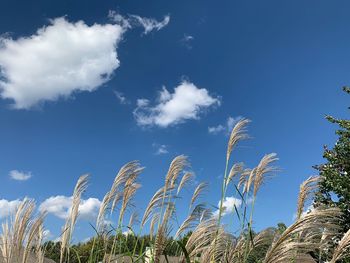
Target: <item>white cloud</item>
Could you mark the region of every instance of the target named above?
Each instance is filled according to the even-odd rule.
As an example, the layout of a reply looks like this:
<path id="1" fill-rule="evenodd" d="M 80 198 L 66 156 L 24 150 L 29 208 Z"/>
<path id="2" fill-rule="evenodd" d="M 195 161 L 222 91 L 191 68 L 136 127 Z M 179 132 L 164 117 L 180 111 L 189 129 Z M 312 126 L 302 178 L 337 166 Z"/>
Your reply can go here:
<path id="1" fill-rule="evenodd" d="M 43 232 L 43 240 L 46 241 L 52 240 L 53 236 L 53 235 L 49 229 L 45 229 Z"/>
<path id="2" fill-rule="evenodd" d="M 71 197 L 61 196 L 55 196 L 47 199 L 42 203 L 40 204 L 39 209 L 40 213 L 45 211 L 54 215 L 60 218 L 65 219 L 67 218 L 69 213 L 69 209 L 71 208 L 72 199 Z"/>
<path id="3" fill-rule="evenodd" d="M 82 241 L 82 243 L 86 243 L 90 241 L 90 240 L 94 238 L 92 237 L 89 237 L 82 239 L 81 243 Z"/>
<path id="4" fill-rule="evenodd" d="M 208 127 L 208 132 L 213 134 L 217 134 L 221 132 L 226 130 L 226 128 L 222 125 L 220 123 L 220 125 L 212 127 Z"/>
<path id="5" fill-rule="evenodd" d="M 47 213 L 52 214 L 62 219 L 66 219 L 68 216 L 71 208 L 72 202 L 72 197 L 63 196 L 59 195 L 60 196 L 54 196 L 47 199 L 42 203 L 41 203 L 39 207 L 39 211 L 42 212 L 47 211 Z M 87 220 L 93 220 L 97 217 L 100 206 L 102 202 L 96 198 L 89 198 L 83 201 L 82 199 L 79 209 L 79 218 Z"/>
<path id="6" fill-rule="evenodd" d="M 169 152 L 166 145 L 163 144 L 163 145 L 154 144 L 153 146 L 156 148 L 157 148 L 155 154 L 157 155 L 161 155 L 169 153 Z"/>
<path id="7" fill-rule="evenodd" d="M 235 207 L 238 208 L 241 206 L 242 202 L 242 200 L 232 196 L 230 197 L 225 197 L 223 204 L 222 216 L 224 216 L 228 214 L 232 213 L 235 211 Z M 219 209 L 212 214 L 215 216 L 215 217 L 219 215 Z M 220 207 L 220 200 L 218 203 L 218 207 Z"/>
<path id="8" fill-rule="evenodd" d="M 141 107 L 147 107 L 150 103 L 150 101 L 146 99 L 137 99 L 137 107 L 143 108 Z"/>
<path id="9" fill-rule="evenodd" d="M 132 15 L 130 16 L 131 20 L 131 23 L 135 25 L 141 25 L 144 29 L 144 34 L 147 34 L 155 30 L 156 31 L 158 31 L 167 26 L 170 21 L 170 17 L 169 15 L 165 16 L 164 17 L 162 21 L 158 21 L 152 18 L 149 18 L 141 17 L 137 15 Z"/>
<path id="10" fill-rule="evenodd" d="M 183 38 L 180 41 L 180 43 L 184 46 L 189 49 L 192 49 L 192 47 L 191 43 L 194 39 L 194 37 L 190 35 L 184 34 Z"/>
<path id="11" fill-rule="evenodd" d="M 14 108 L 21 109 L 27 109 L 45 101 L 54 101 L 61 97 L 68 97 L 78 91 L 93 91 L 110 79 L 111 75 L 119 65 L 116 49 L 126 29 L 122 25 L 114 24 L 94 24 L 90 26 L 81 21 L 72 23 L 62 17 L 50 21 L 50 25 L 41 28 L 33 35 L 16 39 L 5 37 L 0 37 L 0 97 L 14 101 Z"/>
<path id="12" fill-rule="evenodd" d="M 108 17 L 110 20 L 122 26 L 122 27 L 127 29 L 132 27 L 129 22 L 129 20 L 114 10 L 109 10 Z"/>
<path id="13" fill-rule="evenodd" d="M 190 35 L 184 34 L 183 40 L 187 42 L 193 40 L 194 38 L 194 37 Z"/>
<path id="14" fill-rule="evenodd" d="M 220 105 L 220 99 L 210 96 L 208 90 L 203 88 L 199 88 L 192 83 L 184 81 L 178 86 L 174 88 L 174 93 L 170 93 L 164 86 L 160 92 L 158 101 L 156 105 L 152 107 L 149 100 L 145 99 L 139 99 L 137 102 L 137 107 L 134 111 L 134 116 L 139 126 L 153 126 L 166 127 L 184 122 L 185 120 L 198 119 L 202 111 L 214 105 Z"/>
<path id="15" fill-rule="evenodd" d="M 116 91 L 114 91 L 114 93 L 121 105 L 122 104 L 128 104 L 129 102 L 122 92 Z"/>
<path id="16" fill-rule="evenodd" d="M 23 181 L 25 181 L 31 178 L 32 176 L 31 172 L 26 172 L 15 170 L 13 170 L 9 172 L 9 176 L 14 180 Z"/>
<path id="17" fill-rule="evenodd" d="M 304 209 L 304 210 L 301 215 L 301 218 L 305 217 L 308 214 L 314 211 L 315 209 L 314 205 L 312 204 L 308 206 Z M 296 220 L 297 218 L 297 213 L 294 213 L 293 216 L 293 220 Z"/>
<path id="18" fill-rule="evenodd" d="M 21 202 L 20 200 L 15 200 L 9 201 L 5 199 L 0 199 L 0 219 L 3 218 L 7 217 L 14 213 L 17 208 Z"/>
<path id="19" fill-rule="evenodd" d="M 159 31 L 160 30 L 169 24 L 170 20 L 170 16 L 168 15 L 164 16 L 163 20 L 159 21 L 153 18 L 150 18 L 142 17 L 138 15 L 129 15 L 128 17 L 124 17 L 115 11 L 114 10 L 110 10 L 108 15 L 111 20 L 119 24 L 123 25 L 123 27 L 128 28 L 138 27 L 140 26 L 144 28 L 144 30 L 143 34 L 147 34 L 155 30 L 155 31 Z"/>
<path id="20" fill-rule="evenodd" d="M 221 133 L 230 134 L 232 130 L 235 125 L 242 117 L 239 116 L 239 117 L 234 118 L 230 116 L 229 116 L 225 124 L 223 125 L 221 124 L 216 126 L 210 127 L 208 127 L 208 132 L 212 134 L 216 134 Z"/>
<path id="21" fill-rule="evenodd" d="M 128 230 L 122 232 L 123 235 L 126 236 L 133 235 L 134 234 L 132 230 L 128 229 Z"/>
<path id="22" fill-rule="evenodd" d="M 79 212 L 82 218 L 87 219 L 92 218 L 96 218 L 98 214 L 98 213 L 101 203 L 97 198 L 88 198 L 87 200 L 83 200 L 79 208 Z"/>
<path id="23" fill-rule="evenodd" d="M 315 209 L 314 205 L 312 204 L 308 206 L 303 212 L 301 216 L 302 217 L 304 217 L 308 214 L 314 211 Z"/>

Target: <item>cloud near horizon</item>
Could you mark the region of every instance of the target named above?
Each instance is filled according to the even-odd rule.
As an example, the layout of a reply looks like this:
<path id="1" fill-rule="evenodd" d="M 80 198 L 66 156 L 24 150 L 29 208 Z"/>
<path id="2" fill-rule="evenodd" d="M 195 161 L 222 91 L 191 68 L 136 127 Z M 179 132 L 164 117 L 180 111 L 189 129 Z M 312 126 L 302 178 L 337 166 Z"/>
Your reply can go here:
<path id="1" fill-rule="evenodd" d="M 7 217 L 13 214 L 21 202 L 19 199 L 10 201 L 5 199 L 0 199 L 0 219 Z"/>
<path id="2" fill-rule="evenodd" d="M 49 214 L 51 214 L 61 219 L 66 219 L 69 215 L 72 204 L 72 197 L 69 197 L 61 195 L 57 195 L 48 198 L 41 203 L 38 208 L 38 211 L 42 213 L 46 211 Z M 79 218 L 85 220 L 95 220 L 98 214 L 101 203 L 100 199 L 94 198 L 90 198 L 86 199 L 82 199 L 79 208 Z M 12 200 L 0 199 L 0 219 L 2 219 L 12 215 L 23 200 L 15 199 L 17 200 Z"/>
<path id="3" fill-rule="evenodd" d="M 72 204 L 72 197 L 62 196 L 61 194 L 57 196 L 53 196 L 48 198 L 43 202 L 39 205 L 39 211 L 42 212 L 46 211 L 47 213 L 55 216 L 62 219 L 66 219 L 69 215 Z M 101 204 L 100 200 L 96 198 L 89 198 L 85 200 L 82 200 L 79 206 L 79 218 L 86 220 L 95 220 L 98 214 L 99 209 Z"/>
<path id="4" fill-rule="evenodd" d="M 188 81 L 184 81 L 174 88 L 174 92 L 170 93 L 165 87 L 159 92 L 159 97 L 156 105 L 150 106 L 151 102 L 147 99 L 142 98 L 137 100 L 137 107 L 134 111 L 134 116 L 136 121 L 139 126 L 156 126 L 166 128 L 166 127 L 182 123 L 187 120 L 196 119 L 200 119 L 200 114 L 211 106 L 220 105 L 220 100 L 210 95 L 207 89 L 199 88 L 194 84 Z"/>

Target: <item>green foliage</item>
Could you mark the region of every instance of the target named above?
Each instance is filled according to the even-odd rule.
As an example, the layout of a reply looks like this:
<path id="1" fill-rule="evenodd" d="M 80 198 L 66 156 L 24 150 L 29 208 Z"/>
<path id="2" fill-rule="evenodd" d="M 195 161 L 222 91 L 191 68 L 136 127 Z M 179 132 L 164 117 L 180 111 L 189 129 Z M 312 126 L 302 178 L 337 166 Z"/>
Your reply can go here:
<path id="1" fill-rule="evenodd" d="M 111 253 L 114 236 L 109 236 L 106 240 L 102 236 L 91 238 L 91 239 L 85 242 L 79 243 L 71 246 L 71 250 L 69 262 L 74 263 L 101 262 L 106 252 Z M 119 234 L 117 237 L 117 241 L 116 250 L 117 254 L 126 255 L 133 255 L 134 248 L 138 255 L 145 252 L 146 247 L 151 247 L 152 243 L 149 235 L 138 237 L 132 234 L 127 235 Z M 166 255 L 171 256 L 178 256 L 183 251 L 179 243 L 185 245 L 192 232 L 188 232 L 183 238 L 177 241 L 172 238 L 168 238 L 165 250 Z M 47 241 L 44 245 L 46 248 L 45 257 L 53 260 L 59 263 L 60 253 L 60 242 Z M 92 247 L 94 247 L 93 251 L 93 255 L 91 255 Z"/>
<path id="2" fill-rule="evenodd" d="M 287 226 L 282 222 L 281 222 L 277 224 L 277 230 L 278 234 L 282 235 L 281 234 L 287 229 Z"/>
<path id="3" fill-rule="evenodd" d="M 320 184 L 320 189 L 316 196 L 316 204 L 335 207 L 339 207 L 344 214 L 344 218 L 343 231 L 350 229 L 350 120 L 346 119 L 337 119 L 327 115 L 327 120 L 339 126 L 339 128 L 335 133 L 339 136 L 332 150 L 325 146 L 323 158 L 327 159 L 325 163 L 316 167 L 319 171 L 320 175 L 325 179 Z M 350 88 L 344 88 L 344 91 L 350 94 Z"/>
<path id="4" fill-rule="evenodd" d="M 59 262 L 60 256 L 60 249 L 61 245 L 60 242 L 47 241 L 43 246 L 46 248 L 45 253 L 45 257 L 49 258 L 55 261 L 55 262 Z"/>

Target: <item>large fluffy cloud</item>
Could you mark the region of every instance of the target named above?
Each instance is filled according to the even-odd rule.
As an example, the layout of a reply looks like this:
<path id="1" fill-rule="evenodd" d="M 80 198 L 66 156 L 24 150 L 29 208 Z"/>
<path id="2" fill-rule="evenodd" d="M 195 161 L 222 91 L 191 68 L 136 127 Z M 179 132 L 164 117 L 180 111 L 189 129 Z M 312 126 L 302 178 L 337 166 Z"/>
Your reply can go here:
<path id="1" fill-rule="evenodd" d="M 139 99 L 137 102 L 137 107 L 134 111 L 134 116 L 137 122 L 141 126 L 150 126 L 154 125 L 162 127 L 165 127 L 183 122 L 190 119 L 198 119 L 201 112 L 209 107 L 220 103 L 219 99 L 211 96 L 207 90 L 203 88 L 199 88 L 195 85 L 187 81 L 183 81 L 179 86 L 175 87 L 174 93 L 170 93 L 164 86 L 163 90 L 159 92 L 159 98 L 157 104 L 153 106 L 150 105 L 150 101 L 146 99 Z"/>
<path id="2" fill-rule="evenodd" d="M 81 21 L 74 23 L 69 22 L 66 18 L 58 18 L 51 21 L 50 25 L 41 28 L 33 35 L 16 39 L 6 38 L 0 38 L 0 92 L 2 98 L 13 100 L 15 108 L 26 109 L 44 101 L 52 101 L 62 97 L 66 97 L 77 91 L 92 91 L 107 81 L 113 72 L 119 65 L 116 48 L 123 35 L 125 28 L 117 24 L 95 24 L 90 26 Z"/>
<path id="3" fill-rule="evenodd" d="M 20 203 L 22 201 L 18 200 L 14 200 L 10 201 L 5 199 L 0 199 L 0 219 L 4 218 L 13 214 Z"/>
<path id="4" fill-rule="evenodd" d="M 68 217 L 72 204 L 72 197 L 69 197 L 60 195 L 58 196 L 54 196 L 47 199 L 42 203 L 41 203 L 39 207 L 39 211 L 42 212 L 46 211 L 47 213 L 52 214 L 62 219 L 66 219 Z M 101 203 L 97 198 L 89 198 L 83 201 L 82 199 L 79 209 L 79 218 L 87 220 L 94 220 L 97 216 Z"/>

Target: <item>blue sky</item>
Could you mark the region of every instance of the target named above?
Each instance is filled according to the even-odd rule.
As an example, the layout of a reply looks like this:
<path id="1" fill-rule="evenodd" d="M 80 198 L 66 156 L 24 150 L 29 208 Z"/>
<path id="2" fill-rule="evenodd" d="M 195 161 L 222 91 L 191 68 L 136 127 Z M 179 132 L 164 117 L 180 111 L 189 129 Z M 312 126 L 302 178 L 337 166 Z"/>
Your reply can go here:
<path id="1" fill-rule="evenodd" d="M 141 214 L 149 199 L 162 183 L 170 161 L 178 154 L 188 155 L 197 180 L 211 182 L 204 200 L 216 206 L 220 195 L 220 177 L 223 173 L 227 138 L 225 129 L 228 119 L 243 116 L 252 120 L 248 130 L 252 139 L 241 144 L 233 154 L 234 161 L 243 161 L 250 167 L 254 166 L 265 153 L 275 152 L 279 155 L 281 172 L 262 187 L 256 206 L 255 227 L 261 229 L 282 221 L 288 224 L 292 222 L 299 184 L 310 175 L 315 173 L 311 166 L 322 162 L 322 145 L 335 143 L 334 127 L 323 119 L 326 113 L 346 118 L 348 102 L 340 87 L 350 83 L 350 22 L 348 1 L 233 1 L 85 1 L 24 1 L 4 0 L 0 5 L 0 69 L 1 98 L 0 103 L 0 196 L 1 204 L 8 207 L 11 201 L 27 196 L 37 199 L 38 206 L 48 198 L 62 195 L 69 197 L 79 176 L 84 173 L 92 173 L 89 188 L 84 197 L 101 199 L 110 186 L 118 169 L 126 162 L 137 159 L 146 169 L 141 177 L 142 187 L 135 200 Z M 51 212 L 46 223 L 54 237 L 58 235 L 63 219 Z M 81 220 L 76 239 L 82 239 L 91 235 L 87 220 Z M 211 133 L 209 127 L 222 127 Z M 185 203 L 179 206 L 187 211 Z"/>

